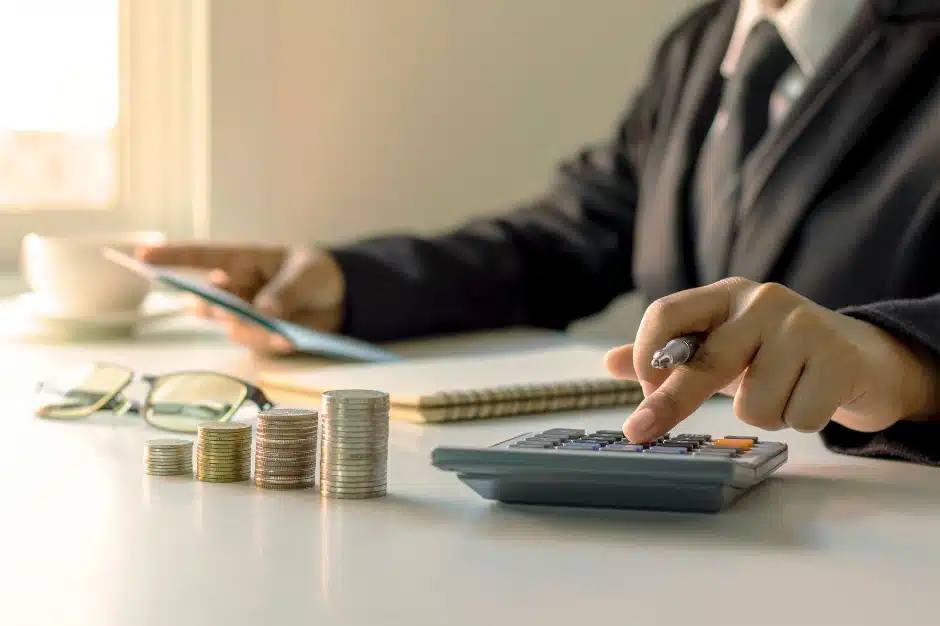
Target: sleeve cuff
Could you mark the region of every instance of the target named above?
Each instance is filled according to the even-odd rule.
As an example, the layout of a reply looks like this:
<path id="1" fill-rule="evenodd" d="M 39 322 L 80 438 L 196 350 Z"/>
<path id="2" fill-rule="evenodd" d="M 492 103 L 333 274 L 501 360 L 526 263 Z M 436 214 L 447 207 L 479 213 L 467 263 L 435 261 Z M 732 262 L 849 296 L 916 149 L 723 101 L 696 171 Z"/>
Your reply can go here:
<path id="1" fill-rule="evenodd" d="M 836 423 L 831 423 L 820 433 L 824 445 L 833 452 L 862 457 L 892 459 L 940 467 L 940 419 L 926 422 L 903 421 L 877 433 L 857 432 Z M 911 346 L 928 351 L 940 359 L 940 347 L 935 327 L 937 323 L 937 301 L 933 298 L 926 300 L 893 301 L 843 309 L 838 312 L 877 326 Z"/>

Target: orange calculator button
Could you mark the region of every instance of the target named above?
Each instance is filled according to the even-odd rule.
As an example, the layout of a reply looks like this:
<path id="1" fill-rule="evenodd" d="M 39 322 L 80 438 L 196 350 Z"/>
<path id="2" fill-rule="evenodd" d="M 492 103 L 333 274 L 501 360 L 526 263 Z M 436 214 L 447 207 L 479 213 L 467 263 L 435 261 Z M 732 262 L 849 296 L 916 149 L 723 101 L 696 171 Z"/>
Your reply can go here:
<path id="1" fill-rule="evenodd" d="M 741 439 L 731 439 L 723 438 L 711 443 L 715 446 L 735 448 L 745 450 L 749 449 L 753 447 L 753 443 L 751 440 Z"/>

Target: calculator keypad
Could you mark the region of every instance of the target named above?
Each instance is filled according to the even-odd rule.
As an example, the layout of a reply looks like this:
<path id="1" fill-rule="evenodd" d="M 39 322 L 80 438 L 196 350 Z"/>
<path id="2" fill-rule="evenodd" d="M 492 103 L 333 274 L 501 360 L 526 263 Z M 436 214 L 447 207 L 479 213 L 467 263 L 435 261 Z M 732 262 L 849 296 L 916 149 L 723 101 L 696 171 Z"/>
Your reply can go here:
<path id="1" fill-rule="evenodd" d="M 622 432 L 610 430 L 600 430 L 589 433 L 582 429 L 553 428 L 527 437 L 510 445 L 511 448 L 552 450 L 560 452 L 573 451 L 595 451 L 603 453 L 620 454 L 691 455 L 695 456 L 739 459 L 743 462 L 755 463 L 770 453 L 775 453 L 781 444 L 760 441 L 757 437 L 730 435 L 715 439 L 706 434 L 667 434 L 649 443 L 634 443 L 629 441 Z"/>

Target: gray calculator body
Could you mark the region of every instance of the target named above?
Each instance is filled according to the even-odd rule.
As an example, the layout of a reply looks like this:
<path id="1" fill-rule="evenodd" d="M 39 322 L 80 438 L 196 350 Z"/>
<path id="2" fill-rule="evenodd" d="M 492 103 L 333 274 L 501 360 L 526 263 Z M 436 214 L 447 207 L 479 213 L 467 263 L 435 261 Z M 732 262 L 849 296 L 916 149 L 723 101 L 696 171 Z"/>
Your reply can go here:
<path id="1" fill-rule="evenodd" d="M 649 444 L 632 444 L 614 431 L 599 431 L 589 434 L 579 429 L 551 429 L 543 432 L 523 434 L 489 447 L 438 447 L 432 453 L 432 464 L 439 469 L 456 473 L 459 479 L 484 498 L 505 503 L 660 510 L 691 512 L 718 512 L 730 505 L 748 490 L 760 483 L 787 460 L 786 443 L 760 441 L 756 438 L 731 436 L 714 441 L 707 435 L 669 435 Z M 741 448 L 724 448 L 736 440 L 748 440 Z"/>

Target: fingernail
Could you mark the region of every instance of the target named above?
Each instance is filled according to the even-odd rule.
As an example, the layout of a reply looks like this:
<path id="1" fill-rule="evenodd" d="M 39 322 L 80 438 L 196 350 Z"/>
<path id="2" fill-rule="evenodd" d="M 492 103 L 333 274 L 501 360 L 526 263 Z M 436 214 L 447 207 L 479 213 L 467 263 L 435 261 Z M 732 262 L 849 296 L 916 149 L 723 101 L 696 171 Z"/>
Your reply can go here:
<path id="1" fill-rule="evenodd" d="M 628 425 L 634 434 L 634 439 L 645 437 L 655 428 L 655 416 L 652 410 L 644 408 L 636 411 L 627 419 L 624 427 L 626 429 Z"/>

